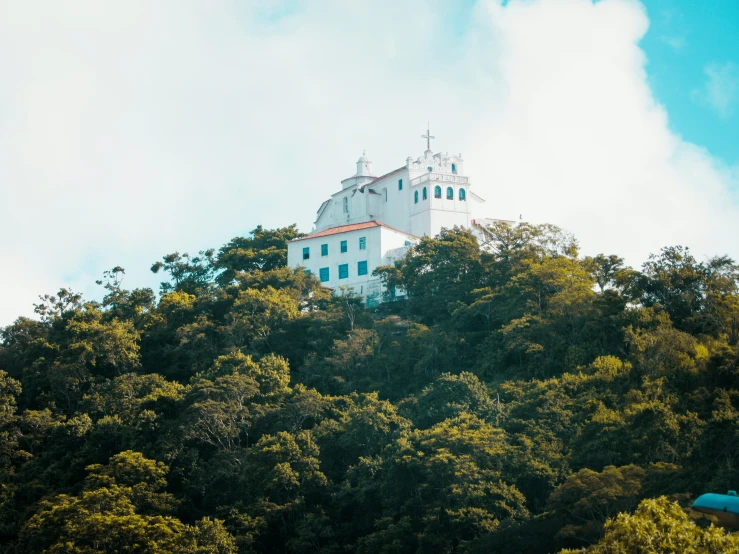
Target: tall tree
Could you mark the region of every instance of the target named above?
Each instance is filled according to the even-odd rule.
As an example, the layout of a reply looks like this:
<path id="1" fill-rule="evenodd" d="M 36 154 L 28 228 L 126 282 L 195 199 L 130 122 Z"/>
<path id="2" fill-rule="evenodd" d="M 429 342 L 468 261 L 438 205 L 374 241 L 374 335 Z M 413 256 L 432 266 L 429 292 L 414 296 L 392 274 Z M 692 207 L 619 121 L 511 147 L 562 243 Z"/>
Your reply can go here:
<path id="1" fill-rule="evenodd" d="M 265 229 L 260 225 L 250 232 L 250 237 L 236 237 L 227 244 L 220 248 L 213 266 L 220 272 L 216 280 L 222 287 L 235 281 L 238 272 L 269 271 L 283 267 L 287 265 L 287 242 L 305 235 L 297 230 L 296 223 L 289 226 L 276 229 Z"/>

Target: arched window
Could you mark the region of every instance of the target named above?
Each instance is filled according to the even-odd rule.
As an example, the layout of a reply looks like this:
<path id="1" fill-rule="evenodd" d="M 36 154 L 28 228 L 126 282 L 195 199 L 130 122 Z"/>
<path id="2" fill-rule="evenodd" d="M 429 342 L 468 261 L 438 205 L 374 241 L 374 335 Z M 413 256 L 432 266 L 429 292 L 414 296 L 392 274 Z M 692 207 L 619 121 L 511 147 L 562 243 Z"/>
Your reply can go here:
<path id="1" fill-rule="evenodd" d="M 446 191 L 446 198 L 450 200 L 453 200 L 454 196 L 452 187 L 448 187 Z"/>
<path id="2" fill-rule="evenodd" d="M 427 190 L 425 186 L 422 191 L 422 196 L 423 200 L 426 200 L 427 198 Z"/>
<path id="3" fill-rule="evenodd" d="M 456 174 L 457 173 L 456 164 L 452 163 L 451 166 L 452 173 Z"/>
<path id="4" fill-rule="evenodd" d="M 416 190 L 414 193 L 414 203 L 418 204 L 419 198 L 418 191 Z"/>
<path id="5" fill-rule="evenodd" d="M 433 167 L 432 166 L 428 166 L 427 168 L 428 172 L 432 172 L 433 171 Z"/>
<path id="6" fill-rule="evenodd" d="M 465 189 L 461 188 L 459 190 L 459 200 L 461 201 L 465 201 L 466 199 L 466 194 Z"/>
<path id="7" fill-rule="evenodd" d="M 343 210 L 345 214 L 347 214 L 349 213 L 348 204 L 348 199 L 349 198 L 345 197 L 343 199 Z"/>
<path id="8" fill-rule="evenodd" d="M 434 198 L 440 199 L 442 195 L 442 190 L 440 186 L 436 186 L 434 190 Z"/>

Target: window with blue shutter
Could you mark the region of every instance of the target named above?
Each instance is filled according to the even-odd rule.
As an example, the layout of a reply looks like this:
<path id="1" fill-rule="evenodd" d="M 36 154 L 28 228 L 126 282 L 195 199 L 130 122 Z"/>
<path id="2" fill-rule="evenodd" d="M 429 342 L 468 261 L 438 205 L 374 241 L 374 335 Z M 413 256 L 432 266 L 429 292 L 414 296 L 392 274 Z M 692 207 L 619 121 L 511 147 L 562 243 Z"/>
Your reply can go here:
<path id="1" fill-rule="evenodd" d="M 330 268 L 326 267 L 324 268 L 320 268 L 319 272 L 320 280 L 321 282 L 325 282 L 329 281 L 329 269 Z"/>
<path id="2" fill-rule="evenodd" d="M 340 242 L 340 252 L 342 253 L 346 253 L 347 251 L 347 242 L 348 241 L 344 240 Z"/>
<path id="3" fill-rule="evenodd" d="M 453 189 L 450 187 L 448 187 L 446 193 L 446 198 L 450 200 L 453 200 L 454 196 L 453 193 Z"/>
<path id="4" fill-rule="evenodd" d="M 403 188 L 403 182 L 401 178 L 398 182 L 398 189 L 400 192 Z"/>
<path id="5" fill-rule="evenodd" d="M 322 244 L 321 247 L 321 256 L 327 256 L 328 254 L 328 244 Z"/>
<path id="6" fill-rule="evenodd" d="M 359 250 L 365 250 L 366 248 L 366 237 L 360 237 L 359 240 Z"/>
<path id="7" fill-rule="evenodd" d="M 465 189 L 461 188 L 459 190 L 459 199 L 460 201 L 464 201 L 466 200 L 466 196 Z"/>
<path id="8" fill-rule="evenodd" d="M 348 264 L 342 264 L 338 266 L 339 274 L 339 279 L 344 279 L 348 278 Z"/>
<path id="9" fill-rule="evenodd" d="M 358 264 L 358 272 L 357 272 L 359 276 L 366 275 L 368 272 L 367 261 L 359 261 Z"/>
<path id="10" fill-rule="evenodd" d="M 310 248 L 308 247 L 304 247 L 303 250 L 303 260 L 306 260 L 310 258 Z"/>

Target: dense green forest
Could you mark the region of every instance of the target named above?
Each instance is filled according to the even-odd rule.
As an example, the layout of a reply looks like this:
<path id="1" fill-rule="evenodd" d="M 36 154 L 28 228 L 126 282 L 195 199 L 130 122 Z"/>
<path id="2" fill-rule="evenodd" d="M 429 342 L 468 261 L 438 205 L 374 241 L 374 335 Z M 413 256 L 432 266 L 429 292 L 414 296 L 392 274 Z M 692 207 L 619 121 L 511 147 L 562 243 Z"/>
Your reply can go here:
<path id="1" fill-rule="evenodd" d="M 614 255 L 580 257 L 575 239 L 553 226 L 490 226 L 483 246 L 469 231 L 456 229 L 420 241 L 397 266 L 377 269 L 388 288 L 388 302 L 369 309 L 350 293 L 333 296 L 312 276 L 286 267 L 286 241 L 299 236 L 295 226 L 272 230 L 257 227 L 250 235 L 197 255 L 171 253 L 151 267 L 164 278 L 159 296 L 149 289 L 126 290 L 124 268 L 116 267 L 102 275 L 103 301 L 94 303 L 67 289 L 41 297 L 34 319 L 22 317 L 0 331 L 0 553 L 368 553 L 739 552 L 739 538 L 691 519 L 686 507 L 702 491 L 723 492 L 739 484 L 739 266 L 724 256 L 698 262 L 684 247 L 666 247 L 635 271 Z M 402 300 L 392 295 L 400 287 L 408 293 Z"/>

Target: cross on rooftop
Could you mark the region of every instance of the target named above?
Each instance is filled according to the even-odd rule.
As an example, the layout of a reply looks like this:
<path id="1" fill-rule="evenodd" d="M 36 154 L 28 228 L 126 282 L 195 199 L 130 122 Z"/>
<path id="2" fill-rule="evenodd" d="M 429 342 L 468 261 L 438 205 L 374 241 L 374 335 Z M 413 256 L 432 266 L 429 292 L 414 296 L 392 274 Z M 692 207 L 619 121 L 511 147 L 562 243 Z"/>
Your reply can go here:
<path id="1" fill-rule="evenodd" d="M 430 126 L 427 122 L 427 134 L 423 135 L 422 134 L 422 138 L 426 138 L 427 140 L 427 150 L 431 150 L 430 147 L 430 141 L 431 139 L 435 139 L 435 136 L 431 136 L 430 133 Z"/>

